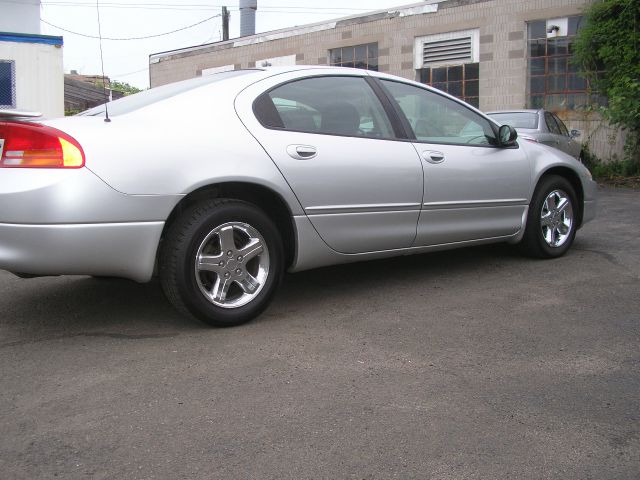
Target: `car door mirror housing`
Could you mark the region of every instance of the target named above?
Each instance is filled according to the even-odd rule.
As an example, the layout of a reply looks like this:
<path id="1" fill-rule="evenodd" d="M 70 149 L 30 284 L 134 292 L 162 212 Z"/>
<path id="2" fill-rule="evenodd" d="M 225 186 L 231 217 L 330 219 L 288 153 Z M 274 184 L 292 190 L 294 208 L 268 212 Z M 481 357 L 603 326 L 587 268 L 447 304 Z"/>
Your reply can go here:
<path id="1" fill-rule="evenodd" d="M 581 131 L 576 129 L 574 129 L 570 131 L 570 137 L 573 138 L 577 138 L 581 136 Z"/>
<path id="2" fill-rule="evenodd" d="M 498 133 L 499 143 L 500 141 L 500 146 L 505 147 L 511 147 L 516 145 L 517 132 L 514 128 L 509 125 L 502 125 L 499 129 Z"/>

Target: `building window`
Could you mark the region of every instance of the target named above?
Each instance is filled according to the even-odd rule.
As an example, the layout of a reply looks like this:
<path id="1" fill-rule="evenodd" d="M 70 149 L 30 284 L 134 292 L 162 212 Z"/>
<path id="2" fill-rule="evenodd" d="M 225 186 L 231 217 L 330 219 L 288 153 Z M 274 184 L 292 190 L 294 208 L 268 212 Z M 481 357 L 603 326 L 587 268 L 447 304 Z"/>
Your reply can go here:
<path id="1" fill-rule="evenodd" d="M 527 107 L 532 108 L 544 108 L 554 112 L 583 109 L 589 105 L 598 102 L 597 95 L 590 93 L 586 80 L 579 74 L 579 69 L 573 62 L 573 47 L 576 36 L 582 24 L 582 16 L 574 16 L 562 18 L 535 21 L 527 23 L 528 39 L 528 67 L 527 74 L 528 96 Z"/>
<path id="2" fill-rule="evenodd" d="M 479 107 L 479 63 L 468 63 L 462 65 L 425 68 L 419 70 L 420 82 L 431 86 L 463 100 L 477 108 Z"/>
<path id="3" fill-rule="evenodd" d="M 365 69 L 378 71 L 378 43 L 371 43 L 359 45 L 332 49 L 329 51 L 330 65 Z"/>
<path id="4" fill-rule="evenodd" d="M 0 108 L 16 108 L 15 76 L 15 61 L 7 60 L 0 60 Z"/>
<path id="5" fill-rule="evenodd" d="M 439 89 L 465 101 L 475 107 L 479 107 L 479 29 L 446 33 L 416 38 L 414 46 L 414 63 L 419 81 Z"/>

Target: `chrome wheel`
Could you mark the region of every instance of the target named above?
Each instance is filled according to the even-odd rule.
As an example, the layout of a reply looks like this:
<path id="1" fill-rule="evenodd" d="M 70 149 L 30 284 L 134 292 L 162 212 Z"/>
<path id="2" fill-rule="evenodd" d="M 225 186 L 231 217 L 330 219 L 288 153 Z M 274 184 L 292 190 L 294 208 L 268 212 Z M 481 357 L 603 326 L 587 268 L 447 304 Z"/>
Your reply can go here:
<path id="1" fill-rule="evenodd" d="M 559 247 L 565 244 L 570 237 L 573 225 L 573 209 L 570 196 L 562 190 L 556 189 L 549 193 L 543 203 L 541 211 L 541 226 L 543 238 L 548 246 L 553 247 Z"/>
<path id="2" fill-rule="evenodd" d="M 195 271 L 196 281 L 201 292 L 207 300 L 217 306 L 230 309 L 240 307 L 252 301 L 262 290 L 268 277 L 270 264 L 269 253 L 266 242 L 260 233 L 250 225 L 240 222 L 229 222 L 214 228 L 202 241 L 197 251 L 195 259 Z"/>

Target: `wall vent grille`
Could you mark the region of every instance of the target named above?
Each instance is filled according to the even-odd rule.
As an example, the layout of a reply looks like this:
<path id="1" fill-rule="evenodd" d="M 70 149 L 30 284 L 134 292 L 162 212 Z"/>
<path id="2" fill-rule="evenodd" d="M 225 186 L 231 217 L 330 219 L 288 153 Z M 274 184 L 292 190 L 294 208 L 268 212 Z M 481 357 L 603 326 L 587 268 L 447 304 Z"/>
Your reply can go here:
<path id="1" fill-rule="evenodd" d="M 428 66 L 434 64 L 458 64 L 472 61 L 472 40 L 471 36 L 467 36 L 458 38 L 428 42 L 423 43 L 423 65 Z"/>

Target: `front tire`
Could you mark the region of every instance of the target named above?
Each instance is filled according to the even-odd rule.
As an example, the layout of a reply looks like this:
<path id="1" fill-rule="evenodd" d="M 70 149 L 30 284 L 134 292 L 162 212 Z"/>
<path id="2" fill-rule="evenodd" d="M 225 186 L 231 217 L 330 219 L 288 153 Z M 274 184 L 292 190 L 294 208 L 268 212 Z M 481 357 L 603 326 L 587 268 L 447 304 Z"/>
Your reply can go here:
<path id="1" fill-rule="evenodd" d="M 179 311 L 190 314 L 213 326 L 226 327 L 241 325 L 258 315 L 269 305 L 282 278 L 284 260 L 282 241 L 276 226 L 264 212 L 253 205 L 242 201 L 226 199 L 215 199 L 199 203 L 189 208 L 170 226 L 162 246 L 160 257 L 160 280 L 166 296 Z"/>
<path id="2" fill-rule="evenodd" d="M 530 256 L 540 258 L 554 258 L 564 255 L 569 249 L 574 241 L 577 225 L 576 221 L 578 210 L 577 196 L 573 187 L 565 178 L 555 175 L 549 175 L 541 179 L 534 193 L 529 209 L 524 237 L 520 245 L 521 251 Z"/>

